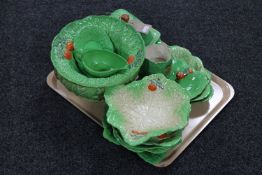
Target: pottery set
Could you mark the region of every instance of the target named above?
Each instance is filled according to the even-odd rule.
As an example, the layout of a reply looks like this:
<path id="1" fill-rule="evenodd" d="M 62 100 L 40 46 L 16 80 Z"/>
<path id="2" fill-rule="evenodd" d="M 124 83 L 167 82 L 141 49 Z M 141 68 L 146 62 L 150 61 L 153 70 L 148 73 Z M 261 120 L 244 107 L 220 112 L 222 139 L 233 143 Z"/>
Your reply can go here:
<path id="1" fill-rule="evenodd" d="M 106 113 L 103 120 L 103 125 L 104 129 L 103 134 L 104 138 L 115 144 L 120 145 L 136 154 L 150 164 L 156 164 L 160 162 L 165 158 L 169 151 L 177 147 L 182 141 L 182 134 L 185 127 L 187 126 L 192 103 L 208 101 L 213 96 L 213 89 L 210 84 L 211 80 L 211 73 L 204 68 L 201 60 L 197 57 L 192 55 L 187 49 L 174 45 L 168 45 L 160 39 L 161 33 L 149 25 L 144 23 L 132 14 L 125 10 L 120 9 L 113 12 L 108 16 L 89 16 L 85 18 L 71 22 L 64 27 L 53 40 L 51 54 L 51 60 L 53 64 L 56 76 L 67 89 L 77 95 L 83 97 L 87 100 L 98 101 L 104 101 L 106 104 Z"/>

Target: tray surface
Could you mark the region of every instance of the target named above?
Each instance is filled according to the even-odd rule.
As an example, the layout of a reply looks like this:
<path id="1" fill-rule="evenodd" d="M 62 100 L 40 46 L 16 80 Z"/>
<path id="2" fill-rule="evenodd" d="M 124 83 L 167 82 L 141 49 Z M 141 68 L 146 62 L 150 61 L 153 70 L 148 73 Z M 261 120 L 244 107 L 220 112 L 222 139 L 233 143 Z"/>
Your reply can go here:
<path id="1" fill-rule="evenodd" d="M 207 102 L 203 102 L 193 103 L 190 115 L 188 124 L 183 132 L 182 139 L 182 143 L 168 153 L 167 157 L 161 162 L 154 166 L 161 167 L 165 167 L 171 164 L 182 152 L 196 137 L 214 118 L 225 106 L 234 96 L 234 90 L 232 86 L 224 80 L 213 74 L 211 84 L 214 90 L 214 94 L 212 98 Z M 47 82 L 48 86 L 68 101 L 85 114 L 91 119 L 98 124 L 102 126 L 101 122 L 105 114 L 105 102 L 93 102 L 81 97 L 77 96 L 73 93 L 67 90 L 62 84 L 55 76 L 54 71 L 52 71 L 47 77 Z"/>

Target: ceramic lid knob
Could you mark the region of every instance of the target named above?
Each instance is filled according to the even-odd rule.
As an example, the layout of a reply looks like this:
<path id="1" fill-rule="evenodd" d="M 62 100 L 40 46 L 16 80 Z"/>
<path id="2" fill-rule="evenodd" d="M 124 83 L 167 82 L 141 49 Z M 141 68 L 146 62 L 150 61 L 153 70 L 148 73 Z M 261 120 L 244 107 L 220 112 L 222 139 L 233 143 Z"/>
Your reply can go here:
<path id="1" fill-rule="evenodd" d="M 129 21 L 129 15 L 127 14 L 122 14 L 124 15 L 120 15 L 122 16 L 120 17 L 122 21 L 127 22 Z"/>

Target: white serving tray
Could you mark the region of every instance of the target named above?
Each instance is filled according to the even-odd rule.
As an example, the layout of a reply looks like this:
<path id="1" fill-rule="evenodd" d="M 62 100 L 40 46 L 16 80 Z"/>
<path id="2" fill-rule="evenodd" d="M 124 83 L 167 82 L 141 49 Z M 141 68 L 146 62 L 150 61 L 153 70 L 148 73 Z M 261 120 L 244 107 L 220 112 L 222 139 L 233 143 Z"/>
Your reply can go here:
<path id="1" fill-rule="evenodd" d="M 182 152 L 199 134 L 214 118 L 226 105 L 234 96 L 234 90 L 232 86 L 224 80 L 213 74 L 211 84 L 214 90 L 214 95 L 209 101 L 205 102 L 192 103 L 192 110 L 189 118 L 189 122 L 182 135 L 182 143 L 175 148 L 169 152 L 165 159 L 154 166 L 161 167 L 165 167 L 171 164 Z M 56 77 L 53 70 L 47 77 L 47 83 L 51 89 L 52 89 L 89 117 L 91 119 L 98 124 L 102 126 L 101 122 L 105 114 L 105 102 L 92 102 L 82 97 L 77 96 L 73 93 L 67 90 L 62 84 Z"/>

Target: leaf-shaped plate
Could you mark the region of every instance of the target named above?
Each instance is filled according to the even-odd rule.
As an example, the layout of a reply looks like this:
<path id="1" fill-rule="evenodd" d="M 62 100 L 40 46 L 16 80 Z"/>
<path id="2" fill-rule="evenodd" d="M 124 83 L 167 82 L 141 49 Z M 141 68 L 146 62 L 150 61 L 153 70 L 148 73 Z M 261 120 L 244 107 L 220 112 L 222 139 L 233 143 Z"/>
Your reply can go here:
<path id="1" fill-rule="evenodd" d="M 169 151 L 162 153 L 156 154 L 148 152 L 144 151 L 146 152 L 137 153 L 139 154 L 137 155 L 145 161 L 151 164 L 157 164 L 159 163 L 168 155 Z"/>
<path id="2" fill-rule="evenodd" d="M 190 51 L 187 49 L 183 48 L 179 46 L 170 46 L 171 54 L 173 58 L 173 61 L 167 77 L 174 80 L 176 79 L 176 73 L 179 71 L 184 72 L 182 71 L 189 68 L 193 70 L 193 74 L 189 74 L 184 78 L 180 80 L 176 81 L 189 92 L 192 102 L 195 101 L 201 101 L 205 99 L 207 94 L 207 93 L 211 95 L 213 94 L 204 91 L 211 91 L 207 86 L 209 85 L 211 80 L 211 76 L 210 72 L 206 70 L 203 66 L 202 61 L 197 57 L 192 55 Z M 192 100 L 197 97 L 200 97 L 196 100 Z M 203 96 L 200 95 L 204 92 Z"/>
<path id="3" fill-rule="evenodd" d="M 106 90 L 105 95 L 105 101 L 108 105 L 107 120 L 108 123 L 119 130 L 125 142 L 133 146 L 141 144 L 153 137 L 155 137 L 168 132 L 171 132 L 182 129 L 186 126 L 190 109 L 189 96 L 183 88 L 174 81 L 165 78 L 164 74 L 154 74 L 149 76 L 148 76 L 139 81 L 135 81 L 125 86 L 120 86 L 112 88 Z"/>
<path id="4" fill-rule="evenodd" d="M 208 85 L 200 95 L 192 99 L 191 102 L 195 102 L 202 101 L 208 98 L 210 98 L 210 95 L 211 97 L 213 93 L 212 92 L 213 90 L 211 85 Z"/>
<path id="5" fill-rule="evenodd" d="M 103 132 L 103 136 L 108 140 L 118 145 L 120 144 L 121 145 L 127 149 L 133 152 L 139 153 L 147 151 L 148 152 L 156 154 L 163 153 L 173 148 L 179 144 L 181 141 L 182 133 L 180 130 L 176 135 L 176 137 L 173 137 L 174 142 L 175 143 L 169 146 L 155 145 L 148 145 L 142 144 L 135 146 L 128 145 L 123 139 L 118 129 L 114 128 L 105 121 L 107 120 L 104 120 L 103 123 L 104 130 Z"/>
<path id="6" fill-rule="evenodd" d="M 180 80 L 178 80 L 179 85 L 180 85 L 189 93 L 190 97 L 190 99 L 192 99 L 196 97 L 203 92 L 203 91 L 207 86 L 209 83 L 209 81 L 206 76 L 202 73 L 198 71 L 196 71 L 192 73 L 187 75 L 187 76 Z"/>
<path id="7" fill-rule="evenodd" d="M 173 45 L 175 46 L 169 46 L 170 50 L 171 50 L 171 54 L 174 59 L 180 59 L 185 61 L 189 66 L 190 67 L 194 69 L 199 71 L 203 69 L 203 64 L 201 60 L 197 57 L 192 55 L 190 51 L 187 49 L 179 46 Z"/>

